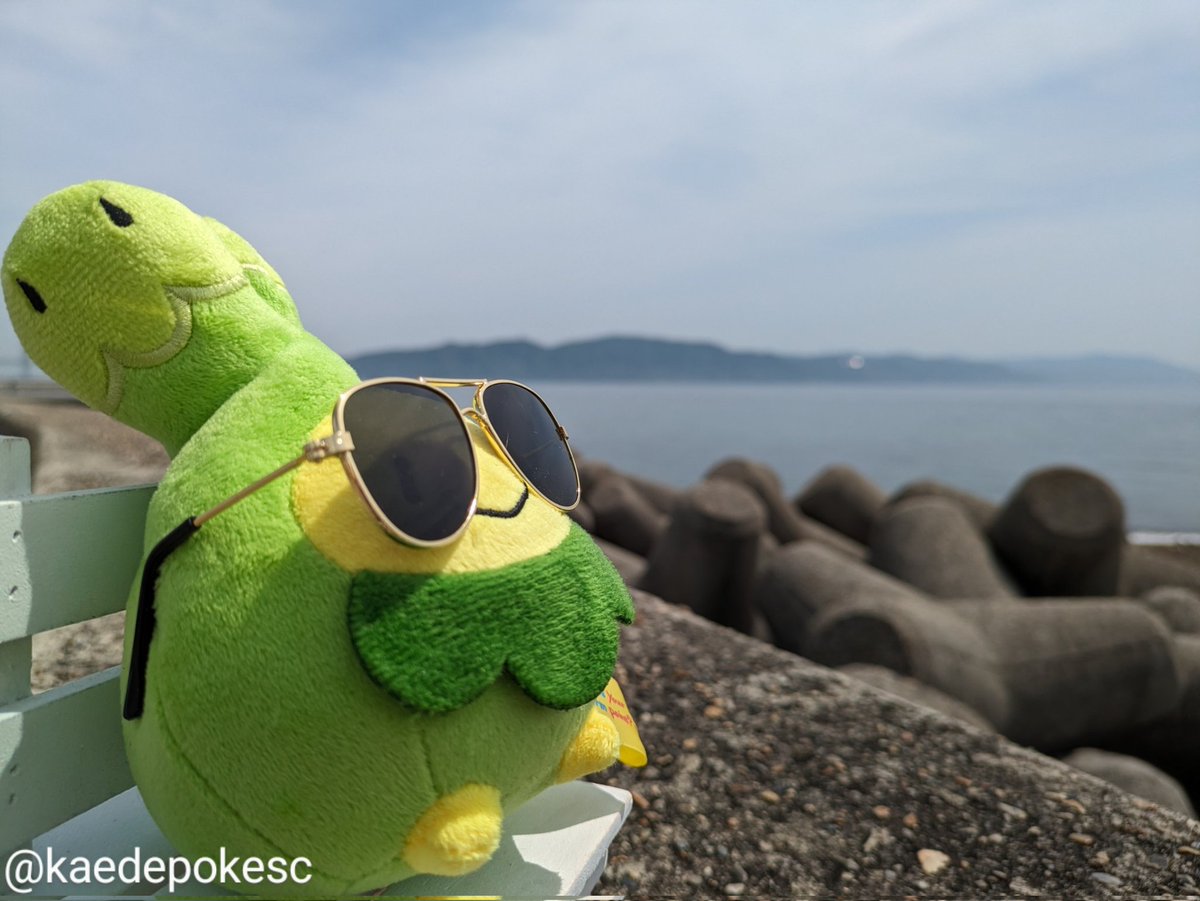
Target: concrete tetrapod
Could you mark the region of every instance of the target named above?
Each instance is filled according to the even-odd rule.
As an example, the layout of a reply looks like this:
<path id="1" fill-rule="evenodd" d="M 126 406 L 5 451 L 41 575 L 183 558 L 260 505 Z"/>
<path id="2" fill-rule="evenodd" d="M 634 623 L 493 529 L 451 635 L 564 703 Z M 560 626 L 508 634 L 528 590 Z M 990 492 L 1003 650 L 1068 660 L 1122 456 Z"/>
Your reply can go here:
<path id="1" fill-rule="evenodd" d="M 1121 549 L 1120 576 L 1120 592 L 1125 595 L 1140 595 L 1159 587 L 1180 587 L 1200 592 L 1200 566 L 1173 557 L 1150 546 L 1127 544 Z"/>
<path id="2" fill-rule="evenodd" d="M 646 570 L 646 560 L 638 555 L 602 538 L 592 536 L 595 543 L 614 566 L 627 586 L 633 586 L 639 583 Z"/>
<path id="3" fill-rule="evenodd" d="M 1071 467 L 1050 467 L 1030 473 L 1014 490 L 991 524 L 988 536 L 1002 563 L 1030 596 L 1111 596 L 1117 592 L 1121 553 L 1125 542 L 1124 509 L 1120 498 L 1107 482 L 1088 472 Z"/>
<path id="4" fill-rule="evenodd" d="M 649 504 L 661 513 L 669 514 L 680 493 L 679 489 L 655 481 L 631 474 L 625 476 Z"/>
<path id="5" fill-rule="evenodd" d="M 677 500 L 665 532 L 654 548 L 639 587 L 673 603 L 684 605 L 708 619 L 750 634 L 754 629 L 754 612 L 749 594 L 754 581 L 762 535 L 766 527 L 766 512 L 755 494 L 740 484 L 720 479 L 700 483 L 682 493 Z"/>
<path id="6" fill-rule="evenodd" d="M 996 662 L 994 650 L 983 632 L 948 609 L 944 603 L 913 594 L 864 594 L 827 607 L 812 623 L 804 657 L 834 668 L 851 663 L 873 663 L 914 678 L 970 706 L 998 728 L 1009 720 L 1010 701 Z"/>
<path id="7" fill-rule="evenodd" d="M 1152 589 L 1141 596 L 1140 601 L 1163 618 L 1171 630 L 1177 634 L 1200 634 L 1200 593 L 1186 588 L 1165 586 Z"/>
<path id="8" fill-rule="evenodd" d="M 1063 758 L 1063 762 L 1119 787 L 1130 793 L 1195 818 L 1195 810 L 1187 794 L 1177 780 L 1153 765 L 1136 757 L 1094 748 L 1080 748 Z"/>
<path id="9" fill-rule="evenodd" d="M 882 598 L 895 597 L 907 598 L 917 595 L 911 587 L 863 563 L 849 559 L 832 548 L 815 541 L 800 541 L 784 545 L 762 566 L 753 594 L 754 605 L 770 623 L 777 646 L 796 653 L 806 653 L 813 620 L 827 608 L 863 596 Z"/>
<path id="10" fill-rule="evenodd" d="M 595 519 L 593 511 L 586 503 L 581 501 L 577 506 L 568 512 L 569 517 L 578 524 L 586 531 L 590 533 L 594 532 L 595 524 Z"/>
<path id="11" fill-rule="evenodd" d="M 626 478 L 618 473 L 612 472 L 599 479 L 586 496 L 586 501 L 593 514 L 594 534 L 643 557 L 649 554 L 666 527 L 666 517 L 654 508 Z"/>
<path id="12" fill-rule="evenodd" d="M 582 458 L 576 454 L 576 464 L 583 495 L 586 497 L 602 479 L 617 471 L 607 463 L 589 458 Z"/>
<path id="13" fill-rule="evenodd" d="M 949 499 L 959 505 L 976 527 L 986 533 L 999 509 L 997 504 L 953 486 L 933 480 L 919 480 L 904 485 L 887 500 L 888 505 L 896 504 L 907 499 L 917 497 L 937 497 Z"/>
<path id="14" fill-rule="evenodd" d="M 864 545 L 869 542 L 872 524 L 888 498 L 884 491 L 856 470 L 845 465 L 833 465 L 821 470 L 802 490 L 794 501 L 794 507 L 809 517 Z"/>
<path id="15" fill-rule="evenodd" d="M 926 496 L 912 498 L 887 506 L 876 519 L 869 550 L 868 562 L 934 597 L 951 598 L 978 598 L 1011 597 L 1017 594 L 1008 576 L 1002 571 L 985 539 L 960 505 L 947 498 Z"/>
<path id="16" fill-rule="evenodd" d="M 1136 601 L 1107 598 L 1075 598 L 1071 599 L 973 600 L 942 602 L 987 638 L 995 665 L 1010 698 L 1009 716 L 1000 730 L 1014 741 L 1054 753 L 1097 742 L 1176 709 L 1181 690 L 1180 669 L 1175 657 L 1173 637 L 1161 618 Z"/>
<path id="17" fill-rule="evenodd" d="M 892 670 L 874 664 L 852 663 L 838 667 L 838 671 L 865 682 L 876 688 L 896 695 L 915 704 L 935 710 L 984 730 L 994 731 L 994 726 L 973 708 L 937 689 L 910 677 L 900 675 Z"/>
<path id="18" fill-rule="evenodd" d="M 1200 635 L 1176 635 L 1174 639 L 1174 648 L 1180 667 L 1182 690 L 1178 701 L 1172 708 L 1105 743 L 1107 747 L 1137 756 L 1161 768 L 1180 781 L 1192 798 L 1200 798 Z"/>
<path id="19" fill-rule="evenodd" d="M 768 529 L 782 545 L 802 540 L 815 540 L 827 545 L 852 558 L 863 559 L 866 555 L 865 548 L 857 542 L 799 512 L 785 499 L 778 476 L 769 466 L 742 458 L 730 458 L 719 462 L 706 473 L 706 479 L 720 478 L 740 483 L 755 493 L 764 504 L 768 517 Z"/>

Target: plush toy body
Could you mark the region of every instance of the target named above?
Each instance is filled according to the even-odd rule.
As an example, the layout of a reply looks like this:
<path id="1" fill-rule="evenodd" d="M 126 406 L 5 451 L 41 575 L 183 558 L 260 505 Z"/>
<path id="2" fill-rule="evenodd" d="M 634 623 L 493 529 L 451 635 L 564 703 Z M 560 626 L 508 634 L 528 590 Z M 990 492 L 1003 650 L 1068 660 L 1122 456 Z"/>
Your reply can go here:
<path id="1" fill-rule="evenodd" d="M 617 739 L 612 723 L 592 705 L 615 665 L 618 623 L 633 618 L 628 592 L 593 543 L 562 512 L 535 497 L 474 424 L 470 426 L 481 478 L 477 513 L 459 541 L 433 550 L 405 547 L 387 536 L 355 495 L 338 458 L 306 464 L 213 519 L 165 562 L 158 585 L 143 714 L 126 725 L 126 744 L 136 781 L 159 826 L 185 854 L 308 858 L 311 881 L 268 888 L 272 893 L 344 894 L 380 887 L 418 871 L 455 875 L 485 863 L 498 845 L 502 815 L 552 784 L 604 768 L 616 759 Z M 33 360 L 82 400 L 161 440 L 174 458 L 150 506 L 146 546 L 299 453 L 306 441 L 327 435 L 336 396 L 359 381 L 350 366 L 303 329 L 279 277 L 240 236 L 159 194 L 113 182 L 92 182 L 53 194 L 30 212 L 4 258 L 3 289 L 15 329 Z M 352 635 L 352 622 L 373 624 L 372 641 Z"/>

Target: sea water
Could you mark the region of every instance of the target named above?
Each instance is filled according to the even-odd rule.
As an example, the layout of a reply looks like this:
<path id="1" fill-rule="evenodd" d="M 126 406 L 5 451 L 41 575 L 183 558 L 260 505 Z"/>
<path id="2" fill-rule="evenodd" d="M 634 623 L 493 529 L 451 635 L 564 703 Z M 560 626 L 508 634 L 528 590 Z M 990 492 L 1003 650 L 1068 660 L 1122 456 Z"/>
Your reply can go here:
<path id="1" fill-rule="evenodd" d="M 854 467 L 889 492 L 917 479 L 934 478 L 996 501 L 1001 501 L 1025 473 L 1046 465 L 1067 464 L 1087 469 L 1107 479 L 1124 499 L 1130 530 L 1200 533 L 1200 388 L 1117 388 L 953 386 L 846 386 L 814 384 L 637 383 L 547 383 L 535 385 L 568 428 L 576 452 L 633 473 L 678 486 L 692 484 L 722 458 L 738 455 L 765 462 L 777 471 L 789 496 L 826 465 L 840 463 Z"/>

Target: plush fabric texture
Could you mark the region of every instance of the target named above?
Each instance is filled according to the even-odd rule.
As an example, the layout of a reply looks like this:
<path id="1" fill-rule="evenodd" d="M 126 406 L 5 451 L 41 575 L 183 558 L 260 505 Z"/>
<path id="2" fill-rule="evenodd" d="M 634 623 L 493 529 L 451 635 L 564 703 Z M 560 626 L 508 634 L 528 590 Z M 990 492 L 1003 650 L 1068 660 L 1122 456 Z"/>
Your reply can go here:
<path id="1" fill-rule="evenodd" d="M 618 730 L 611 717 L 593 707 L 584 726 L 564 753 L 556 777 L 557 782 L 567 782 L 610 766 L 617 758 L 620 751 L 621 742 Z"/>
<path id="2" fill-rule="evenodd" d="M 480 785 L 508 812 L 551 784 L 593 706 L 559 710 L 534 702 L 508 674 L 500 674 L 472 700 L 445 714 L 416 713 L 379 687 L 361 664 L 347 627 L 355 570 L 309 537 L 326 534 L 331 510 L 312 512 L 294 482 L 310 470 L 336 482 L 342 467 L 329 461 L 300 467 L 209 522 L 163 564 L 157 587 L 156 624 L 148 656 L 145 713 L 124 725 L 129 763 L 148 809 L 181 853 L 308 857 L 313 863 L 310 883 L 270 887 L 273 895 L 326 896 L 368 891 L 413 873 L 404 851 L 416 824 L 444 798 Z M 304 330 L 279 276 L 235 233 L 150 190 L 94 181 L 53 195 L 33 208 L 5 255 L 0 281 L 15 329 L 34 361 L 78 397 L 164 442 L 174 458 L 147 511 L 146 549 L 186 518 L 204 511 L 296 455 L 357 377 L 344 361 Z M 476 516 L 462 539 L 463 552 L 437 557 L 470 594 L 506 568 L 546 553 L 547 521 L 566 535 L 566 516 L 533 498 L 511 520 Z M 581 555 L 579 580 L 594 583 L 613 620 L 619 579 L 606 562 Z M 510 471 L 477 441 L 483 494 L 513 497 Z M 478 832 L 450 830 L 434 857 L 417 865 L 439 867 L 479 849 Z M 412 550 L 393 543 L 374 546 L 372 560 L 389 559 L 401 572 L 417 558 Z M 20 283 L 34 287 L 46 308 L 39 313 Z M 426 636 L 411 634 L 402 654 L 421 648 Z M 131 588 L 128 625 L 136 620 L 137 584 Z M 322 497 L 349 498 L 344 480 Z"/>
<path id="3" fill-rule="evenodd" d="M 603 690 L 615 667 L 618 645 L 617 621 L 632 622 L 633 610 L 628 591 L 608 576 L 601 552 L 583 530 L 575 524 L 562 544 L 547 554 L 494 571 L 466 574 L 432 575 L 362 572 L 352 582 L 348 617 L 351 640 L 369 675 L 407 707 L 426 713 L 446 713 L 467 704 L 506 671 L 534 701 L 553 708 L 570 709 L 594 700 Z"/>
<path id="4" fill-rule="evenodd" d="M 502 813 L 499 792 L 492 786 L 470 784 L 442 798 L 429 809 L 414 826 L 405 845 L 404 858 L 414 870 L 446 876 L 457 876 L 471 872 L 486 863 L 498 847 L 501 835 Z"/>

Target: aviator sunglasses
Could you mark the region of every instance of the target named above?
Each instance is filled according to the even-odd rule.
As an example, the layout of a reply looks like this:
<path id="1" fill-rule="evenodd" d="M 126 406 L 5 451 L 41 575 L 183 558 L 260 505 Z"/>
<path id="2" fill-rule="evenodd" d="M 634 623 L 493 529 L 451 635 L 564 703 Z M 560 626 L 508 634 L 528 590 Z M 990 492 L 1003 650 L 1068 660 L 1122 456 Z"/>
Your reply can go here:
<path id="1" fill-rule="evenodd" d="M 334 405 L 331 434 L 305 445 L 301 454 L 199 515 L 187 519 L 159 541 L 147 556 L 142 573 L 123 713 L 125 720 L 138 719 L 144 709 L 146 668 L 154 624 L 154 590 L 163 562 L 210 520 L 305 462 L 317 462 L 338 455 L 350 482 L 382 529 L 401 544 L 421 548 L 446 546 L 462 535 L 477 512 L 500 517 L 516 517 L 531 492 L 562 511 L 572 510 L 581 498 L 578 472 L 566 432 L 540 396 L 522 384 L 507 380 L 379 378 L 362 382 L 341 394 Z M 468 418 L 482 428 L 494 448 L 523 481 L 526 490 L 511 511 L 478 510 L 479 466 L 467 426 Z M 475 387 L 472 405 L 462 409 L 442 388 Z"/>

